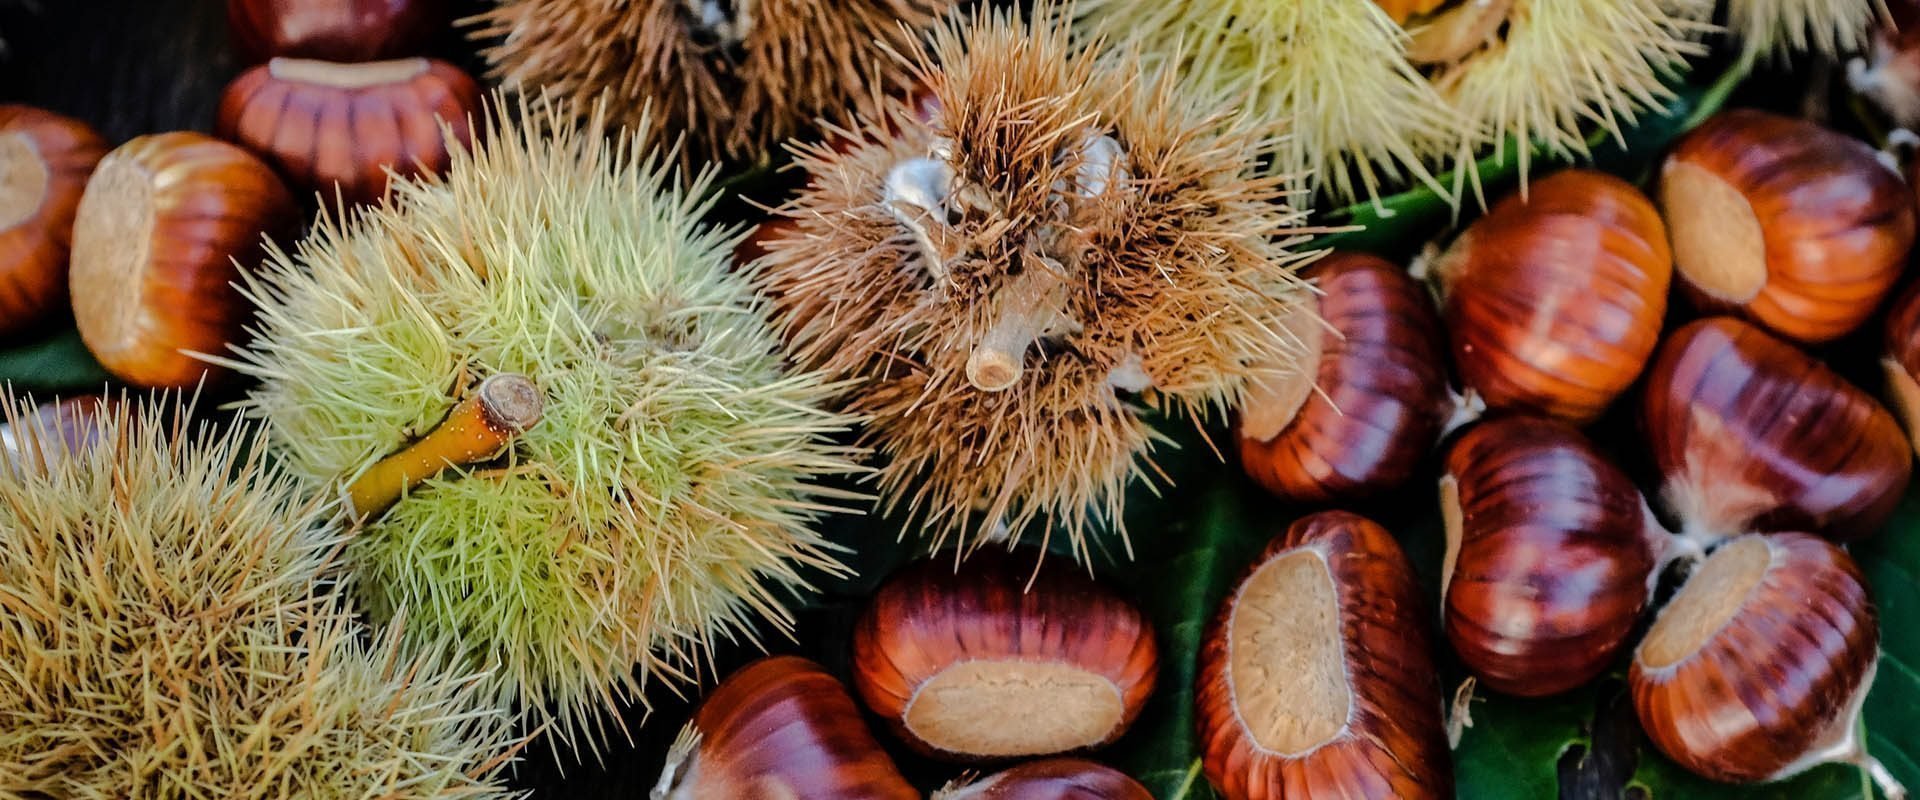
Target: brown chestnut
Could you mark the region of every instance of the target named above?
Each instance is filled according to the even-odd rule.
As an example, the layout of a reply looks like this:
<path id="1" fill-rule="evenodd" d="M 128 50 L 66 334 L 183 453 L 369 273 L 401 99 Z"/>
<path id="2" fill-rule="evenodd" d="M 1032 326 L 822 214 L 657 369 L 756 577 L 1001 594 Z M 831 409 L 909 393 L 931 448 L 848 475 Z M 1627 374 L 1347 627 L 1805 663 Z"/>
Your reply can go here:
<path id="1" fill-rule="evenodd" d="M 1876 614 L 1860 571 L 1841 548 L 1811 535 L 1785 533 L 1744 536 L 1728 541 L 1703 562 L 1659 615 L 1634 655 L 1629 678 L 1634 707 L 1653 744 L 1687 770 L 1720 782 L 1760 782 L 1785 778 L 1824 762 L 1853 762 L 1886 776 L 1864 753 L 1856 736 L 1859 711 L 1875 674 L 1879 638 Z"/>
<path id="2" fill-rule="evenodd" d="M 649 794 L 650 800 L 917 800 L 921 796 L 903 777 L 873 737 L 844 687 L 815 663 L 797 657 L 777 656 L 759 660 L 732 674 L 706 698 L 673 747 L 659 781 Z"/>
<path id="3" fill-rule="evenodd" d="M 0 337 L 26 330 L 65 305 L 70 242 L 75 214 L 89 174 L 107 150 L 105 141 L 87 125 L 68 117 L 28 106 L 0 105 Z"/>
<path id="4" fill-rule="evenodd" d="M 1882 362 L 1886 372 L 1887 392 L 1893 411 L 1898 414 L 1918 452 L 1920 452 L 1920 283 L 1917 283 L 1896 300 L 1889 312 L 1886 333 L 1886 355 Z"/>
<path id="5" fill-rule="evenodd" d="M 978 780 L 952 783 L 932 795 L 932 800 L 1154 800 L 1144 786 L 1120 771 L 1089 761 L 1067 758 L 1057 758 L 1027 763 Z"/>
<path id="6" fill-rule="evenodd" d="M 1443 291 L 1443 316 L 1461 379 L 1493 408 L 1535 412 L 1578 424 L 1593 420 L 1637 378 L 1656 344 L 1664 316 L 1672 266 L 1666 231 L 1652 203 L 1630 185 L 1614 177 L 1586 170 L 1565 170 L 1533 183 L 1526 194 L 1507 197 L 1474 223 L 1432 265 Z"/>
<path id="7" fill-rule="evenodd" d="M 325 202 L 333 200 L 336 184 L 341 197 L 350 203 L 376 202 L 387 192 L 389 172 L 402 176 L 442 173 L 451 165 L 450 145 L 440 126 L 448 126 L 452 142 L 464 147 L 471 144 L 470 116 L 478 109 L 481 94 L 475 81 L 456 66 L 437 60 L 418 58 L 351 64 L 278 57 L 241 75 L 227 87 L 219 109 L 216 133 L 262 156 L 300 189 L 320 191 Z"/>
<path id="8" fill-rule="evenodd" d="M 1734 311 L 1785 337 L 1804 342 L 1827 342 L 1856 328 L 1869 317 L 1898 278 L 1916 233 L 1913 191 L 1863 143 L 1808 122 L 1752 110 L 1720 112 L 1681 139 L 1661 169 L 1660 196 L 1681 281 L 1699 305 L 1711 312 Z"/>
<path id="9" fill-rule="evenodd" d="M 1362 496 L 1398 486 L 1408 480 L 1439 437 L 1448 410 L 1444 347 L 1437 314 L 1425 289 L 1401 268 L 1373 255 L 1335 252 L 1303 273 L 1318 285 L 1317 316 L 1291 328 L 1308 347 L 1290 380 L 1262 382 L 1242 401 L 1237 425 L 1241 462 L 1248 475 L 1273 493 L 1299 502 L 1321 502 Z"/>
<path id="10" fill-rule="evenodd" d="M 1894 509 L 1908 483 L 1912 458 L 1896 420 L 1872 398 L 1798 349 L 1745 322 L 1723 317 L 1696 321 L 1676 330 L 1663 345 L 1649 374 L 1641 413 L 1654 461 L 1663 476 L 1662 500 L 1678 519 L 1683 535 L 1705 542 L 1753 531 L 1809 530 L 1843 542 L 1871 536 Z"/>
<path id="11" fill-rule="evenodd" d="M 1441 692 L 1432 659 L 1426 612 L 1409 562 L 1392 536 L 1378 524 L 1348 512 L 1326 511 L 1300 519 L 1270 545 L 1233 590 L 1208 628 L 1199 657 L 1195 702 L 1205 775 L 1228 800 L 1267 800 L 1284 797 L 1445 798 L 1453 794 L 1450 756 L 1441 711 Z"/>
<path id="12" fill-rule="evenodd" d="M 1647 603 L 1659 558 L 1668 551 L 1668 535 L 1659 527 L 1631 479 L 1596 452 L 1584 435 L 1560 422 L 1525 416 L 1496 418 L 1476 424 L 1456 440 L 1447 452 L 1441 490 L 1447 546 L 1442 575 L 1443 630 L 1465 664 L 1488 687 L 1508 694 L 1531 697 L 1556 694 L 1584 684 L 1604 671 L 1631 633 Z"/>
<path id="13" fill-rule="evenodd" d="M 68 457 L 86 453 L 98 442 L 101 433 L 99 422 L 103 415 L 111 416 L 123 401 L 116 397 L 85 395 L 33 406 L 31 413 L 23 415 L 10 404 L 4 409 L 4 423 L 0 423 L 0 465 L 9 464 L 14 468 L 37 472 Z"/>
<path id="14" fill-rule="evenodd" d="M 268 166 L 239 148 L 197 133 L 173 132 L 138 137 L 113 150 L 99 163 L 81 200 L 75 222 L 70 279 L 75 320 L 83 341 L 102 365 L 120 379 L 145 387 L 187 388 L 214 371 L 212 365 L 188 353 L 217 353 L 242 334 L 250 308 L 233 284 L 242 271 L 259 263 L 264 235 L 282 230 L 295 218 L 293 198 Z"/>
<path id="15" fill-rule="evenodd" d="M 281 56 L 346 61 L 369 61 L 422 54 L 436 36 L 450 27 L 448 0 L 227 0 L 227 15 L 230 33 L 237 49 L 248 64 Z"/>
<path id="16" fill-rule="evenodd" d="M 958 566 L 939 557 L 902 568 L 880 588 L 854 628 L 855 687 L 862 699 L 900 738 L 924 753 L 949 760 L 973 760 L 1051 754 L 1097 747 L 1117 739 L 1135 719 L 1154 687 L 1159 657 L 1153 631 L 1142 613 L 1112 590 L 1072 567 L 1024 550 L 1011 553 L 979 550 Z"/>

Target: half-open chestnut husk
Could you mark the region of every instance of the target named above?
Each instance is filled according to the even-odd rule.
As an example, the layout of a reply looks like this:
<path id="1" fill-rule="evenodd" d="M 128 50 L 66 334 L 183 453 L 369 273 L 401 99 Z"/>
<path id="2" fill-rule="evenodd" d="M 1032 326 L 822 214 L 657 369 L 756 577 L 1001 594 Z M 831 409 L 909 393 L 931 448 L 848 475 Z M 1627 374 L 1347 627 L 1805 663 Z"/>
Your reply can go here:
<path id="1" fill-rule="evenodd" d="M 932 800 L 1154 800 L 1148 789 L 1123 772 L 1090 761 L 1068 758 L 1056 758 L 1027 763 L 977 780 L 952 782 L 932 795 Z"/>
<path id="2" fill-rule="evenodd" d="M 1664 317 L 1672 266 L 1666 231 L 1652 203 L 1630 184 L 1602 173 L 1573 168 L 1532 183 L 1527 193 L 1508 196 L 1470 226 L 1431 266 L 1443 289 L 1442 313 L 1461 381 L 1480 395 L 1491 408 L 1535 412 L 1581 425 L 1594 419 L 1635 381 L 1656 345 Z"/>
<path id="3" fill-rule="evenodd" d="M 650 800 L 919 800 L 920 794 L 908 784 L 873 737 L 844 687 L 815 663 L 797 657 L 777 656 L 757 660 L 728 677 L 706 698 L 674 746 L 659 781 L 649 794 Z"/>
<path id="4" fill-rule="evenodd" d="M 1504 417 L 1478 423 L 1455 441 L 1447 454 L 1441 492 L 1448 544 L 1442 568 L 1444 632 L 1472 673 L 1493 690 L 1520 696 L 1549 696 L 1584 684 L 1605 670 L 1639 621 L 1671 537 L 1660 527 L 1630 478 L 1603 458 L 1579 432 L 1561 423 L 1534 417 Z"/>
<path id="5" fill-rule="evenodd" d="M 480 106 L 480 89 L 464 71 L 443 61 L 421 57 L 359 64 L 277 57 L 242 74 L 227 87 L 219 109 L 216 133 L 266 158 L 298 189 L 320 191 L 324 201 L 332 202 L 336 185 L 342 198 L 353 203 L 376 202 L 387 190 L 390 175 L 409 176 L 441 173 L 450 165 L 449 136 L 459 146 L 471 145 L 470 117 Z"/>
<path id="6" fill-rule="evenodd" d="M 1159 656 L 1150 624 L 1135 606 L 1069 564 L 1041 560 L 1039 552 L 978 551 L 958 566 L 940 556 L 908 566 L 883 584 L 854 629 L 854 685 L 864 702 L 910 745 L 935 757 L 967 761 L 1060 753 L 1097 747 L 1117 739 L 1138 715 L 1155 684 Z"/>
<path id="7" fill-rule="evenodd" d="M 1856 328 L 1870 316 L 1900 275 L 1915 236 L 1914 191 L 1864 143 L 1805 121 L 1752 110 L 1721 112 L 1683 137 L 1666 161 L 1660 176 L 1660 196 L 1681 281 L 1698 304 L 1711 311 L 1734 311 L 1787 338 L 1805 342 L 1830 341 Z"/>
<path id="8" fill-rule="evenodd" d="M 1444 346 L 1439 321 L 1427 292 L 1403 269 L 1378 257 L 1358 253 L 1334 253 L 1304 272 L 1320 291 L 1316 317 L 1304 313 L 1292 333 L 1308 345 L 1308 352 L 1288 381 L 1262 381 L 1241 403 L 1237 423 L 1241 462 L 1248 475 L 1270 491 L 1298 502 L 1320 502 L 1362 496 L 1396 487 L 1408 480 L 1439 437 L 1448 409 Z"/>
<path id="9" fill-rule="evenodd" d="M 1886 376 L 1886 393 L 1892 408 L 1905 426 L 1917 452 L 1920 452 L 1920 283 L 1916 283 L 1900 296 L 1889 312 L 1885 337 L 1886 353 L 1883 363 Z"/>
<path id="10" fill-rule="evenodd" d="M 1266 800 L 1284 797 L 1444 798 L 1453 796 L 1451 765 L 1426 613 L 1410 564 L 1391 535 L 1378 524 L 1349 512 L 1325 511 L 1301 519 L 1274 541 L 1235 587 L 1209 627 L 1199 657 L 1195 703 L 1206 777 L 1230 800 Z"/>
<path id="11" fill-rule="evenodd" d="M 105 141 L 86 124 L 68 117 L 28 106 L 0 105 L 0 337 L 27 330 L 66 305 L 70 242 L 75 215 L 88 178 L 107 149 Z"/>
<path id="12" fill-rule="evenodd" d="M 1885 782 L 1892 778 L 1864 752 L 1858 733 L 1859 712 L 1873 680 L 1879 652 L 1876 613 L 1860 570 L 1841 548 L 1808 534 L 1746 535 L 1726 542 L 1697 568 L 1658 616 L 1634 655 L 1629 677 L 1634 706 L 1650 739 L 1664 753 L 1690 771 L 1718 781 L 1742 783 L 1778 780 L 1830 761 L 1857 763 Z"/>
<path id="13" fill-rule="evenodd" d="M 252 310 L 234 285 L 243 270 L 259 264 L 266 235 L 289 229 L 296 216 L 292 197 L 267 165 L 241 149 L 198 133 L 174 132 L 136 137 L 106 155 L 90 179 L 76 214 L 70 277 L 75 322 L 87 347 L 105 368 L 122 380 L 145 387 L 188 388 L 213 371 L 214 367 L 191 353 L 218 354 L 240 337 Z"/>
<path id="14" fill-rule="evenodd" d="M 1677 519 L 1682 533 L 1703 543 L 1751 531 L 1807 531 L 1845 542 L 1872 535 L 1894 510 L 1909 480 L 1913 456 L 1895 419 L 1870 396 L 1795 347 L 1743 321 L 1722 317 L 1695 321 L 1676 330 L 1663 345 L 1648 376 L 1641 414 L 1654 462 L 1663 476 L 1662 500 Z"/>

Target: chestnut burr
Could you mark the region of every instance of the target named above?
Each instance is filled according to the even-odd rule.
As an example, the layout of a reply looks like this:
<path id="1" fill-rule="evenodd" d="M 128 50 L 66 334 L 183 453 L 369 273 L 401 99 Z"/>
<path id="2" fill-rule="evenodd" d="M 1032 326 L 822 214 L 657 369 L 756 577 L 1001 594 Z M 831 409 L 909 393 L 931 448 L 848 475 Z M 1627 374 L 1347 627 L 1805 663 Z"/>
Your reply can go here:
<path id="1" fill-rule="evenodd" d="M 1666 307 L 1672 264 L 1666 231 L 1652 203 L 1625 181 L 1596 172 L 1573 168 L 1532 183 L 1525 195 L 1508 196 L 1473 224 L 1431 265 L 1443 289 L 1442 315 L 1462 382 L 1477 392 L 1491 408 L 1535 412 L 1581 425 L 1594 419 L 1637 378 L 1656 345 Z"/>
<path id="2" fill-rule="evenodd" d="M 1860 708 L 1874 677 L 1879 639 L 1876 614 L 1860 571 L 1841 548 L 1808 534 L 1745 535 L 1727 542 L 1702 563 L 1658 617 L 1635 653 L 1629 676 L 1634 707 L 1650 739 L 1664 753 L 1688 770 L 1717 781 L 1742 783 L 1778 780 L 1826 762 L 1857 762 L 1888 782 L 1892 778 L 1863 752 L 1856 733 Z"/>
<path id="3" fill-rule="evenodd" d="M 186 388 L 215 371 L 213 366 L 192 353 L 217 354 L 241 336 L 251 310 L 233 283 L 260 260 L 264 236 L 289 228 L 296 210 L 291 196 L 268 166 L 239 148 L 197 133 L 175 132 L 137 137 L 105 155 L 87 184 L 76 215 L 70 278 L 75 321 L 84 342 L 104 367 L 125 382 L 153 388 Z"/>
<path id="4" fill-rule="evenodd" d="M 1915 237 L 1914 191 L 1864 143 L 1806 121 L 1750 110 L 1721 112 L 1682 138 L 1661 168 L 1660 196 L 1681 281 L 1698 305 L 1712 312 L 1733 311 L 1787 338 L 1803 342 L 1826 342 L 1854 330 L 1871 315 L 1899 277 Z"/>
<path id="5" fill-rule="evenodd" d="M 1890 310 L 1887 321 L 1885 338 L 1886 354 L 1882 362 L 1886 377 L 1886 392 L 1892 408 L 1906 428 L 1916 450 L 1920 453 L 1920 282 L 1899 297 Z"/>
<path id="6" fill-rule="evenodd" d="M 1845 542 L 1872 535 L 1893 511 L 1909 481 L 1912 457 L 1895 419 L 1871 397 L 1796 348 L 1741 320 L 1722 317 L 1695 321 L 1675 331 L 1663 345 L 1648 378 L 1641 412 L 1653 459 L 1663 477 L 1661 496 L 1685 535 L 1705 543 L 1751 531 L 1807 531 Z"/>
<path id="7" fill-rule="evenodd" d="M 274 57 L 295 57 L 347 61 L 369 61 L 421 54 L 437 35 L 451 27 L 449 0 L 227 0 L 227 15 L 230 34 L 241 57 L 251 64 Z"/>
<path id="8" fill-rule="evenodd" d="M 66 305 L 69 255 L 74 218 L 88 178 L 107 149 L 105 141 L 87 125 L 68 117 L 28 106 L 0 105 L 0 338 L 27 330 Z"/>
<path id="9" fill-rule="evenodd" d="M 854 630 L 854 686 L 865 703 L 911 746 L 937 758 L 966 761 L 1059 753 L 1097 747 L 1120 737 L 1139 713 L 1154 686 L 1159 655 L 1150 624 L 1135 606 L 1070 565 L 1041 560 L 1037 551 L 978 551 L 958 566 L 940 557 L 910 565 L 889 579 L 876 594 Z"/>
<path id="10" fill-rule="evenodd" d="M 957 781 L 934 793 L 931 800 L 1154 800 L 1145 787 L 1122 772 L 1090 761 L 1067 758 L 1056 758 L 1027 763 L 974 781 Z"/>
<path id="11" fill-rule="evenodd" d="M 1424 607 L 1409 563 L 1392 536 L 1377 524 L 1350 512 L 1328 511 L 1301 518 L 1267 548 L 1231 593 L 1207 631 L 1199 658 L 1195 702 L 1206 777 L 1228 800 L 1268 800 L 1287 797 L 1446 798 L 1453 796 L 1451 766 Z"/>
<path id="12" fill-rule="evenodd" d="M 387 191 L 390 172 L 402 176 L 442 173 L 451 163 L 450 147 L 471 145 L 470 117 L 480 106 L 480 91 L 474 80 L 456 66 L 438 60 L 418 58 L 362 63 L 342 63 L 277 57 L 242 74 L 227 87 L 218 111 L 217 134 L 258 154 L 272 164 L 298 189 L 320 191 L 324 202 L 332 202 L 335 190 L 349 203 L 377 202 Z"/>
<path id="13" fill-rule="evenodd" d="M 775 656 L 758 660 L 729 676 L 706 698 L 675 745 L 649 800 L 917 800 L 921 796 L 907 783 L 868 730 L 851 698 L 839 682 L 811 661 L 791 656 Z"/>
<path id="14" fill-rule="evenodd" d="M 1579 432 L 1556 421 L 1524 416 L 1489 419 L 1470 428 L 1448 449 L 1441 489 L 1447 544 L 1442 576 L 1444 632 L 1472 673 L 1493 690 L 1526 697 L 1553 695 L 1584 684 L 1605 670 L 1633 630 L 1645 606 L 1669 537 L 1658 525 L 1631 479 L 1603 458 Z"/>
<path id="15" fill-rule="evenodd" d="M 1237 424 L 1241 464 L 1251 478 L 1279 496 L 1301 502 L 1320 502 L 1364 496 L 1395 487 L 1407 481 L 1439 437 L 1448 409 L 1443 336 L 1428 293 L 1405 270 L 1376 256 L 1335 252 L 1303 273 L 1318 286 L 1317 317 L 1301 324 L 1292 332 L 1308 345 L 1309 354 L 1287 381 L 1263 381 L 1242 402 Z"/>

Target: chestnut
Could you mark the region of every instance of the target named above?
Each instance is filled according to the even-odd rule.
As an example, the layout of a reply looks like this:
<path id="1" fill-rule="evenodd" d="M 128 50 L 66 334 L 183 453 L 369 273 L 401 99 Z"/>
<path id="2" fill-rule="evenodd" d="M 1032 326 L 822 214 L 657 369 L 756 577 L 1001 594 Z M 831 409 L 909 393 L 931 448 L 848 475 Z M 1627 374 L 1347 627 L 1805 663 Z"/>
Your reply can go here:
<path id="1" fill-rule="evenodd" d="M 241 75 L 227 87 L 218 111 L 217 134 L 262 156 L 297 188 L 321 191 L 324 200 L 332 200 L 336 184 L 341 197 L 351 203 L 376 202 L 387 192 L 389 172 L 402 176 L 442 173 L 451 163 L 450 145 L 440 126 L 447 125 L 452 141 L 463 147 L 471 144 L 470 115 L 478 109 L 481 93 L 475 81 L 457 67 L 438 60 L 419 58 L 352 64 L 278 57 Z"/>
<path id="2" fill-rule="evenodd" d="M 1675 265 L 1690 296 L 1708 312 L 1736 312 L 1785 337 L 1804 342 L 1826 342 L 1852 331 L 1868 318 L 1897 280 L 1915 236 L 1915 201 L 1911 190 L 1866 144 L 1806 121 L 1750 110 L 1720 112 L 1679 140 L 1660 171 L 1660 201 L 1671 234 Z"/>
<path id="3" fill-rule="evenodd" d="M 773 656 L 746 665 L 721 683 L 703 702 L 673 747 L 649 800 L 918 800 L 920 794 L 908 784 L 871 734 L 843 685 L 813 662 L 793 656 Z"/>
<path id="4" fill-rule="evenodd" d="M 1667 538 L 1630 478 L 1596 452 L 1584 435 L 1560 422 L 1517 415 L 1479 422 L 1459 437 L 1447 452 L 1441 490 L 1447 544 L 1442 576 L 1444 632 L 1470 671 L 1491 689 L 1529 698 L 1556 694 L 1584 684 L 1604 671 L 1629 636 L 1645 607 Z"/>
<path id="5" fill-rule="evenodd" d="M 1432 659 L 1426 612 L 1410 564 L 1393 537 L 1377 523 L 1345 511 L 1325 511 L 1302 518 L 1269 545 L 1229 595 L 1206 632 L 1199 658 L 1195 702 L 1204 773 L 1228 800 L 1266 800 L 1284 797 L 1444 798 L 1453 796 L 1450 754 L 1441 711 L 1441 692 Z"/>
<path id="6" fill-rule="evenodd" d="M 1507 197 L 1467 228 L 1431 266 L 1443 292 L 1442 313 L 1462 382 L 1477 392 L 1490 408 L 1531 411 L 1581 425 L 1594 419 L 1637 378 L 1656 345 L 1665 311 L 1672 266 L 1666 231 L 1652 203 L 1627 182 L 1596 172 L 1571 168 L 1533 183 L 1526 194 Z"/>
<path id="7" fill-rule="evenodd" d="M 1880 16 L 1870 37 L 1865 56 L 1850 60 L 1847 65 L 1847 79 L 1851 89 L 1880 108 L 1897 127 L 1911 130 L 1920 126 L 1920 0 L 1885 0 L 1883 7 L 1887 13 Z"/>
<path id="8" fill-rule="evenodd" d="M 1317 316 L 1293 328 L 1309 351 L 1289 380 L 1262 382 L 1242 402 L 1237 424 L 1241 463 L 1248 475 L 1276 495 L 1300 502 L 1324 502 L 1361 496 L 1398 486 L 1408 480 L 1440 435 L 1448 411 L 1445 354 L 1438 316 L 1425 289 L 1403 269 L 1373 255 L 1335 252 L 1303 273 L 1318 286 Z"/>
<path id="9" fill-rule="evenodd" d="M 0 425 L 0 464 L 39 473 L 46 465 L 89 451 L 99 440 L 101 432 L 98 422 L 103 415 L 111 416 L 124 400 L 117 397 L 84 395 L 35 405 L 31 413 L 23 416 L 11 405 L 4 409 L 4 423 Z"/>
<path id="10" fill-rule="evenodd" d="M 1899 297 L 1890 309 L 1886 325 L 1886 355 L 1882 362 L 1886 372 L 1887 394 L 1916 448 L 1920 453 L 1920 282 Z"/>
<path id="11" fill-rule="evenodd" d="M 238 51 L 248 64 L 279 56 L 349 61 L 369 61 L 421 54 L 439 34 L 450 28 L 448 0 L 227 0 L 227 15 L 230 34 Z"/>
<path id="12" fill-rule="evenodd" d="M 1860 708 L 1873 681 L 1878 654 L 1878 621 L 1860 570 L 1841 548 L 1808 534 L 1749 534 L 1726 542 L 1699 566 L 1658 616 L 1635 653 L 1629 675 L 1633 705 L 1652 743 L 1687 770 L 1717 781 L 1742 783 L 1779 780 L 1825 762 L 1859 763 L 1881 779 L 1889 776 L 1863 753 L 1856 732 Z"/>
<path id="13" fill-rule="evenodd" d="M 107 150 L 105 141 L 87 125 L 72 118 L 28 106 L 0 105 L 0 337 L 26 330 L 65 304 L 70 241 L 75 213 L 89 175 Z"/>
<path id="14" fill-rule="evenodd" d="M 214 371 L 212 365 L 188 353 L 216 353 L 241 335 L 250 310 L 233 283 L 260 260 L 264 235 L 284 230 L 294 219 L 294 200 L 269 167 L 242 149 L 195 132 L 171 132 L 138 137 L 107 153 L 88 182 L 76 215 L 70 278 L 75 321 L 86 346 L 107 370 L 126 382 L 155 388 L 187 388 Z"/>
<path id="15" fill-rule="evenodd" d="M 1035 551 L 977 551 L 959 565 L 938 557 L 907 566 L 884 582 L 858 621 L 853 632 L 854 686 L 868 707 L 913 748 L 936 758 L 966 761 L 1060 753 L 1097 747 L 1117 739 L 1135 719 L 1154 687 L 1159 655 L 1151 626 L 1140 611 L 1114 591 L 1069 565 L 1044 559 Z"/>
<path id="16" fill-rule="evenodd" d="M 1742 320 L 1722 317 L 1695 321 L 1676 330 L 1662 346 L 1647 379 L 1641 415 L 1653 460 L 1663 477 L 1661 498 L 1689 537 L 1705 542 L 1753 531 L 1809 531 L 1843 542 L 1870 536 L 1895 509 L 1909 480 L 1912 458 L 1897 421 L 1871 397 L 1801 351 Z"/>
<path id="17" fill-rule="evenodd" d="M 1057 758 L 1027 763 L 977 780 L 951 783 L 932 795 L 932 800 L 1153 800 L 1151 793 L 1137 781 L 1120 771 L 1089 761 L 1067 758 Z"/>

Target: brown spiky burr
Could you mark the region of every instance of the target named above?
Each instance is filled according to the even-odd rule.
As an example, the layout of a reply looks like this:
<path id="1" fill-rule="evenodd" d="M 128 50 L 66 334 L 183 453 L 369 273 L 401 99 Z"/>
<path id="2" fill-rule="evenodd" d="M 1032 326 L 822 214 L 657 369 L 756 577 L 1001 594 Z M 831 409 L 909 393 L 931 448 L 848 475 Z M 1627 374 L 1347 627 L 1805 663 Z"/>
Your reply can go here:
<path id="1" fill-rule="evenodd" d="M 977 544 L 1000 529 L 1017 538 L 1040 524 L 1057 522 L 1083 553 L 1089 526 L 1118 519 L 1123 486 L 1139 471 L 1155 435 L 1142 417 L 1146 409 L 1195 418 L 1236 402 L 1257 378 L 1290 370 L 1300 346 L 1275 323 L 1306 304 L 1288 250 L 1298 217 L 1278 203 L 1286 188 L 1276 179 L 1250 177 L 1270 139 L 1183 93 L 1171 72 L 1141 75 L 1101 69 L 1099 48 L 1076 50 L 1058 10 L 1046 5 L 1030 20 L 1016 13 L 984 11 L 936 32 L 929 48 L 912 50 L 915 77 L 936 95 L 938 112 L 923 121 L 906 100 L 890 101 L 887 118 L 868 121 L 856 145 L 803 147 L 798 158 L 813 180 L 780 214 L 794 225 L 765 242 L 762 274 L 794 361 L 848 381 L 847 407 L 872 419 L 867 438 L 889 457 L 878 481 L 886 506 L 905 506 L 936 540 L 958 534 Z"/>
<path id="2" fill-rule="evenodd" d="M 812 133 L 817 119 L 848 121 L 850 112 L 875 109 L 876 97 L 909 95 L 914 86 L 889 51 L 905 51 L 956 2 L 947 0 L 494 0 L 495 7 L 480 16 L 473 36 L 493 42 L 485 51 L 492 75 L 508 87 L 565 102 L 582 113 L 603 102 L 615 121 L 673 139 L 685 134 L 684 164 L 702 164 L 706 159 L 744 161 L 766 158 L 783 140 Z"/>

